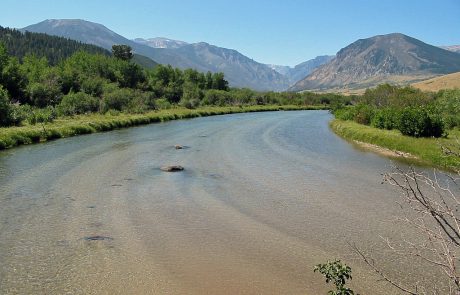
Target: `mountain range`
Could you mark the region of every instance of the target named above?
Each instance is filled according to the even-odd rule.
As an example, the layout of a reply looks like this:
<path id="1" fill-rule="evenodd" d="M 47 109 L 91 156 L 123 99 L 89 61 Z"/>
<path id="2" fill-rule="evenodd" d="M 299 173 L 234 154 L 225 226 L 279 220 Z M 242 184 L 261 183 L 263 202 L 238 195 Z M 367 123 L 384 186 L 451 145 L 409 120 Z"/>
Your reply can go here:
<path id="1" fill-rule="evenodd" d="M 204 42 L 189 44 L 185 42 L 172 40 L 164 38 L 140 39 L 130 40 L 112 31 L 103 25 L 83 20 L 73 19 L 51 19 L 20 29 L 24 31 L 43 33 L 64 37 L 99 46 L 110 50 L 113 44 L 125 44 L 131 46 L 134 52 L 147 57 L 161 64 L 168 64 L 182 69 L 191 68 L 204 72 L 223 72 L 232 87 L 246 87 L 258 90 L 273 90 L 278 91 L 285 90 L 290 85 L 288 79 L 283 75 L 265 65 L 243 55 L 235 50 L 218 47 Z"/>
<path id="2" fill-rule="evenodd" d="M 140 38 L 130 40 L 112 31 L 103 25 L 83 20 L 61 19 L 44 21 L 20 30 L 59 36 L 99 46 L 110 50 L 113 44 L 128 44 L 143 62 L 151 67 L 155 65 L 154 61 L 163 64 L 168 64 L 182 69 L 191 68 L 204 72 L 223 72 L 232 87 L 246 87 L 256 90 L 267 90 L 282 91 L 288 89 L 292 91 L 310 90 L 315 91 L 338 91 L 371 87 L 384 82 L 403 84 L 407 84 L 445 74 L 460 71 L 460 46 L 435 47 L 413 38 L 399 33 L 375 36 L 370 38 L 358 40 L 342 49 L 334 56 L 319 56 L 295 66 L 271 65 L 259 63 L 235 50 L 220 47 L 203 42 L 192 43 L 160 37 L 144 39 Z"/>
<path id="3" fill-rule="evenodd" d="M 330 62 L 319 67 L 306 77 L 289 89 L 293 91 L 312 90 L 320 91 L 325 90 L 360 89 L 387 82 L 394 83 L 408 83 L 427 79 L 436 76 L 460 71 L 460 54 L 427 44 L 414 38 L 398 33 L 381 35 L 365 39 L 361 39 L 340 50 Z"/>

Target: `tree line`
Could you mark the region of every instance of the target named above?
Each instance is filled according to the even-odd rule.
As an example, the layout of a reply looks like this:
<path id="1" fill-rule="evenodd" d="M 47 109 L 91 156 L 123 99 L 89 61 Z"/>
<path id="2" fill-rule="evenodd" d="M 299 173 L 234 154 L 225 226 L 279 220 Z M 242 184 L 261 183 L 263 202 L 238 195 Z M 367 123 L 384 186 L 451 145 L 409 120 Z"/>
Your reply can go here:
<path id="1" fill-rule="evenodd" d="M 51 120 L 59 116 L 68 116 L 96 112 L 119 112 L 142 113 L 150 110 L 170 108 L 176 106 L 191 108 L 197 108 L 201 106 L 254 105 L 274 104 L 283 105 L 289 104 L 302 105 L 345 103 L 349 99 L 340 95 L 330 95 L 310 93 L 291 93 L 259 92 L 248 89 L 236 89 L 230 88 L 223 73 L 202 73 L 192 69 L 183 70 L 167 65 L 159 65 L 152 69 L 146 69 L 132 62 L 131 48 L 120 45 L 114 45 L 112 55 L 95 53 L 79 50 L 55 65 L 50 64 L 46 57 L 28 53 L 21 59 L 10 54 L 5 45 L 0 42 L 0 126 L 20 125 L 24 122 L 34 123 L 38 121 Z"/>
<path id="2" fill-rule="evenodd" d="M 354 97 L 351 105 L 337 105 L 333 111 L 337 119 L 346 120 L 353 120 L 358 123 L 388 130 L 397 129 L 403 134 L 415 137 L 437 137 L 446 136 L 448 130 L 460 126 L 460 89 L 448 90 L 442 90 L 436 93 L 422 91 L 409 86 L 401 87 L 387 84 L 383 84 L 373 89 L 367 89 L 363 95 Z"/>
<path id="3" fill-rule="evenodd" d="M 83 50 L 87 52 L 97 54 L 110 55 L 109 51 L 97 46 L 83 43 L 62 37 L 46 35 L 42 33 L 24 32 L 24 33 L 16 29 L 6 28 L 0 26 L 0 42 L 6 46 L 9 55 L 17 57 L 21 61 L 25 56 L 33 54 L 38 57 L 45 57 L 50 65 L 55 65 L 67 58 L 79 50 Z"/>

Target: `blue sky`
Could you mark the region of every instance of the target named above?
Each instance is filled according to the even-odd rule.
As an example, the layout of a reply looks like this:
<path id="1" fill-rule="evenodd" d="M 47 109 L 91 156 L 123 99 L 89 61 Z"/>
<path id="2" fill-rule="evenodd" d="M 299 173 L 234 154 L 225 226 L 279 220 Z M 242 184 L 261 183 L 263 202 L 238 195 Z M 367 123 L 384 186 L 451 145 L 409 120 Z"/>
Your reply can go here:
<path id="1" fill-rule="evenodd" d="M 434 45 L 449 45 L 460 44 L 460 0 L 303 0 L 259 0 L 199 0 L 159 0 L 106 1 L 100 0 L 61 0 L 57 1 L 45 0 L 1 0 L 0 26 L 20 28 L 51 18 L 79 18 L 103 24 L 112 30 L 130 39 L 138 37 L 144 38 L 161 36 L 191 42 L 204 41 L 218 46 L 235 49 L 259 62 L 288 65 L 294 65 L 319 55 L 333 54 L 355 40 L 381 34 L 400 32 Z"/>

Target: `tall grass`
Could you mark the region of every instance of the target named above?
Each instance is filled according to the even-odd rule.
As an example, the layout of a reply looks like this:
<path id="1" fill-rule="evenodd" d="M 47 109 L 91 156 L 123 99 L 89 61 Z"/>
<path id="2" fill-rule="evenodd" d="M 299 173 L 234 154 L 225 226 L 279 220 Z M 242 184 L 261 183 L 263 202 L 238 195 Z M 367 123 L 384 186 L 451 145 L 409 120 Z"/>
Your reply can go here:
<path id="1" fill-rule="evenodd" d="M 289 110 L 313 110 L 324 109 L 324 106 L 306 106 L 286 105 L 282 106 L 268 105 L 262 106 L 222 107 L 206 107 L 194 109 L 177 108 L 157 111 L 153 111 L 141 114 L 129 114 L 125 113 L 111 114 L 95 114 L 81 115 L 59 118 L 51 123 L 32 125 L 28 125 L 17 127 L 0 128 L 0 150 L 14 147 L 20 145 L 37 143 L 64 137 L 68 137 L 85 134 L 108 131 L 116 129 L 152 123 L 163 122 L 173 120 L 228 114 L 232 113 L 255 112 Z"/>

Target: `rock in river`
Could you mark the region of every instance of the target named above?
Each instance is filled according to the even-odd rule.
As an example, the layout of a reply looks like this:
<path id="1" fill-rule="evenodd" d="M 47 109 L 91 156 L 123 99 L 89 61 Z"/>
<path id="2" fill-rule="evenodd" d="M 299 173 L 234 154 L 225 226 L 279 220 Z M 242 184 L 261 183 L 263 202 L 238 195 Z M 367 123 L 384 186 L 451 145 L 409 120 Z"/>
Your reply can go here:
<path id="1" fill-rule="evenodd" d="M 165 172 L 177 172 L 185 170 L 183 169 L 185 168 L 179 165 L 169 165 L 167 166 L 162 166 L 160 169 Z"/>

